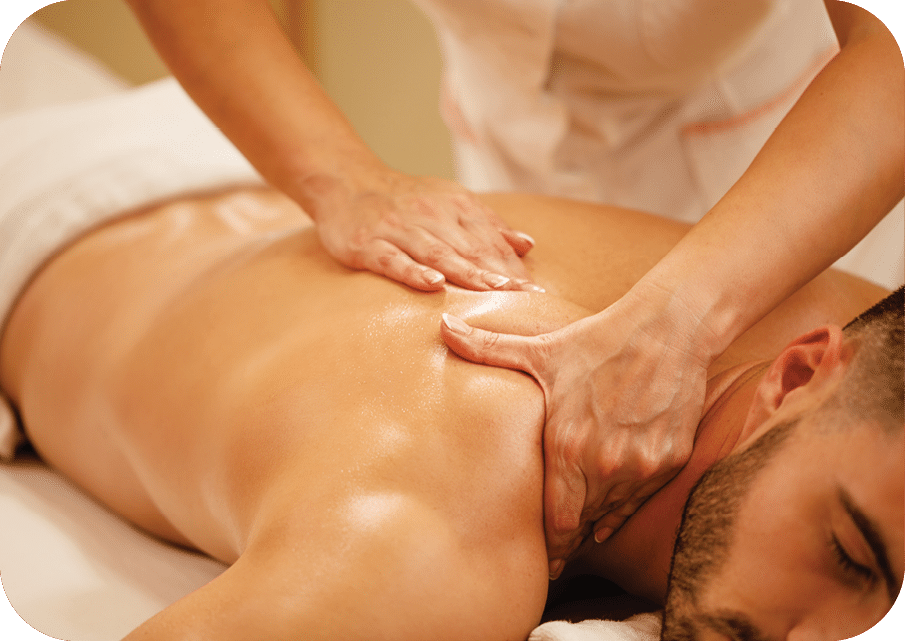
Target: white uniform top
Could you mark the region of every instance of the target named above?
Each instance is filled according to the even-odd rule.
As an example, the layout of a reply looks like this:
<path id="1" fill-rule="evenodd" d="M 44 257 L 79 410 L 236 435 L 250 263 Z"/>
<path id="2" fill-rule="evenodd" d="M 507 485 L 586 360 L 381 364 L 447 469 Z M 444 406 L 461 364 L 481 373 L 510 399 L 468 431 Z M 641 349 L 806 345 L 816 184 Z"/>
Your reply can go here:
<path id="1" fill-rule="evenodd" d="M 425 0 L 416 0 L 436 26 L 446 62 L 441 110 L 452 133 L 462 182 L 475 191 L 500 190 L 531 191 L 610 203 L 649 211 L 695 223 L 741 175 L 764 142 L 819 69 L 839 50 L 822 0 Z"/>

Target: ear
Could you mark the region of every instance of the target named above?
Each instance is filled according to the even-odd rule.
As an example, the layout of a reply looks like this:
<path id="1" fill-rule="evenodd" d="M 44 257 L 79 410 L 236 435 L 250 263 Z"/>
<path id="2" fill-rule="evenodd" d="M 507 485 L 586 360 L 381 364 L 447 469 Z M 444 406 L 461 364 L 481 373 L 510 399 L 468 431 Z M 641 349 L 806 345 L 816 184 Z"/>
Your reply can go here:
<path id="1" fill-rule="evenodd" d="M 788 404 L 791 397 L 798 398 L 803 392 L 817 389 L 843 372 L 850 359 L 851 350 L 845 348 L 843 332 L 838 326 L 832 325 L 819 328 L 796 339 L 773 361 L 757 388 L 746 423 L 761 424 L 778 410 L 784 403 Z"/>

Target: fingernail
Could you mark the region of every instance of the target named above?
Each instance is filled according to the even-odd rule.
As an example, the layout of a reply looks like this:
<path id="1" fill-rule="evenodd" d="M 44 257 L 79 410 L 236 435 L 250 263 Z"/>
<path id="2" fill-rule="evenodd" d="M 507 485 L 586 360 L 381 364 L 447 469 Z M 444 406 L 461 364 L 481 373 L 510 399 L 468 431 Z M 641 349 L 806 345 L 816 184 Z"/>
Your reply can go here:
<path id="1" fill-rule="evenodd" d="M 609 527 L 604 527 L 594 532 L 594 538 L 597 543 L 601 543 L 607 539 L 613 532 L 613 528 Z"/>
<path id="2" fill-rule="evenodd" d="M 432 285 L 436 285 L 444 280 L 444 275 L 441 273 L 431 269 L 427 268 L 424 271 L 424 277 L 427 282 Z"/>
<path id="3" fill-rule="evenodd" d="M 537 285 L 532 283 L 529 283 L 524 286 L 527 290 L 540 293 L 546 293 L 545 289 Z"/>
<path id="4" fill-rule="evenodd" d="M 523 232 L 517 231 L 516 235 L 531 245 L 532 247 L 536 245 L 536 241 L 529 235 Z"/>
<path id="5" fill-rule="evenodd" d="M 471 327 L 461 319 L 455 316 L 443 312 L 442 317 L 443 321 L 447 328 L 454 332 L 459 334 L 468 335 L 471 331 Z"/>
<path id="6" fill-rule="evenodd" d="M 497 289 L 503 286 L 510 281 L 510 278 L 497 274 L 486 274 L 484 277 L 485 284 L 486 283 L 493 288 Z"/>
<path id="7" fill-rule="evenodd" d="M 561 572 L 564 565 L 564 560 L 561 559 L 551 562 L 549 566 L 549 576 L 550 580 L 556 580 L 559 576 Z"/>

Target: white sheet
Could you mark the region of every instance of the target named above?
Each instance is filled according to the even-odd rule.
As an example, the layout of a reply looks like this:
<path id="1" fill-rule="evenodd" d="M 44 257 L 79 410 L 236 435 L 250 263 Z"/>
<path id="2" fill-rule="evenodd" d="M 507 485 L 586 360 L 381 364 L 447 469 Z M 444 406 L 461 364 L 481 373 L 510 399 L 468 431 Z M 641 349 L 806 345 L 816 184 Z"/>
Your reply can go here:
<path id="1" fill-rule="evenodd" d="M 211 559 L 161 542 L 137 530 L 93 501 L 62 477 L 37 460 L 26 457 L 0 468 L 0 513 L 3 523 L 0 533 L 0 565 L 4 591 L 19 615 L 34 628 L 53 637 L 75 641 L 109 641 L 121 638 L 163 608 L 216 577 L 226 567 Z"/>
<path id="2" fill-rule="evenodd" d="M 225 566 L 206 557 L 162 543 L 134 529 L 73 487 L 69 482 L 33 458 L 21 458 L 11 464 L 0 464 L 0 576 L 8 601 L 32 627 L 55 638 L 84 641 L 107 641 L 119 639 L 158 611 L 217 576 Z M 17 30 L 4 53 L 0 73 L 0 113 L 18 112 L 119 93 L 127 84 L 56 37 L 27 22 Z M 32 639 L 0 599 L 0 639 Z M 6 138 L 1 146 L 9 151 Z"/>
<path id="3" fill-rule="evenodd" d="M 28 20 L 16 30 L 3 53 L 0 74 L 0 113 L 10 113 L 15 111 L 65 103 L 112 94 L 124 89 L 129 85 L 106 68 L 71 45 Z"/>
<path id="4" fill-rule="evenodd" d="M 204 116 L 173 79 L 166 79 L 140 88 L 108 94 L 106 83 L 99 90 L 103 97 L 13 112 L 0 120 L 0 248 L 0 325 L 31 275 L 61 247 L 93 227 L 134 208 L 176 195 L 237 183 L 262 182 L 250 165 Z M 10 458 L 16 439 L 13 414 L 0 393 L 0 459 Z M 16 69 L 16 58 L 2 64 L 0 94 L 15 95 L 5 84 L 28 75 L 5 76 L 7 69 Z M 47 95 L 29 83 L 23 91 L 44 101 Z M 74 63 L 66 51 L 67 67 L 60 72 L 70 73 Z M 64 96 L 71 99 L 74 92 L 63 82 Z M 48 56 L 46 52 L 34 58 L 46 65 Z M 57 77 L 45 66 L 41 77 Z M 31 54 L 36 46 L 20 49 Z M 51 42 L 45 34 L 39 42 Z"/>

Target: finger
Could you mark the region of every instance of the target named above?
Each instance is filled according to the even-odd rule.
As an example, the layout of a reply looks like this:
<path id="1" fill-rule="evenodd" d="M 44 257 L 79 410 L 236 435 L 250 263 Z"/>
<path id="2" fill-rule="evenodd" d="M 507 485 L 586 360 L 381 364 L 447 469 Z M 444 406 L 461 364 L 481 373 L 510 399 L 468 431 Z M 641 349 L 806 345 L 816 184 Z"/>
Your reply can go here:
<path id="1" fill-rule="evenodd" d="M 546 350 L 543 346 L 543 337 L 529 337 L 491 332 L 470 326 L 463 320 L 445 312 L 442 316 L 441 336 L 446 343 L 456 354 L 465 359 L 477 363 L 520 370 L 538 378 L 539 372 L 537 362 L 545 357 Z"/>
<path id="2" fill-rule="evenodd" d="M 614 533 L 632 516 L 643 501 L 636 503 L 627 503 L 615 510 L 606 514 L 595 522 L 593 528 L 594 538 L 597 543 L 602 543 L 608 539 Z"/>
<path id="3" fill-rule="evenodd" d="M 503 233 L 505 224 L 497 218 L 493 211 L 486 208 L 478 210 L 462 205 L 452 210 L 453 218 L 438 216 L 434 210 L 422 204 L 421 210 L 435 215 L 425 216 L 419 223 L 421 230 L 436 242 L 427 244 L 419 242 L 419 236 L 411 227 L 389 228 L 386 238 L 423 263 L 441 269 L 428 252 L 437 250 L 441 247 L 447 247 L 475 268 L 504 276 L 512 280 L 530 280 L 530 274 Z M 494 288 L 516 289 L 513 283 Z M 445 272 L 451 281 L 455 279 L 455 274 Z M 521 245 L 528 244 L 522 239 Z"/>
<path id="4" fill-rule="evenodd" d="M 362 268 L 422 291 L 435 291 L 443 288 L 445 278 L 442 273 L 418 263 L 409 256 L 390 243 L 380 240 L 375 240 L 362 253 L 357 262 Z"/>
<path id="5" fill-rule="evenodd" d="M 564 569 L 565 565 L 565 559 L 549 559 L 549 577 L 551 581 L 558 579 Z"/>
<path id="6" fill-rule="evenodd" d="M 384 241 L 394 246 L 417 263 L 440 273 L 450 282 L 459 286 L 477 291 L 502 290 L 513 286 L 511 277 L 476 265 L 473 261 L 461 256 L 455 248 L 448 243 L 440 240 L 429 232 L 421 228 L 410 228 L 403 234 L 388 234 Z M 497 268 L 506 269 L 505 265 L 497 264 Z"/>
<path id="7" fill-rule="evenodd" d="M 529 235 L 523 232 L 517 231 L 507 228 L 499 230 L 502 235 L 519 257 L 524 257 L 536 245 L 536 241 Z"/>
<path id="8" fill-rule="evenodd" d="M 581 518 L 586 492 L 584 476 L 578 466 L 568 464 L 554 454 L 545 453 L 544 515 L 548 554 L 549 559 L 564 559 L 580 541 Z"/>
<path id="9" fill-rule="evenodd" d="M 633 484 L 629 481 L 617 482 L 610 480 L 612 484 L 600 490 L 599 498 L 592 505 L 593 508 L 592 513 L 596 516 L 600 516 L 617 510 L 630 499 L 633 488 Z"/>
<path id="10" fill-rule="evenodd" d="M 487 256 L 473 255 L 467 258 L 480 268 L 493 272 L 502 274 L 512 279 L 511 283 L 507 285 L 506 289 L 519 289 L 519 283 L 532 281 L 531 275 L 523 261 L 507 244 L 505 252 L 501 256 L 491 255 Z"/>
<path id="11" fill-rule="evenodd" d="M 512 289 L 531 292 L 545 293 L 546 289 L 535 283 L 528 280 L 519 279 L 515 279 L 512 284 Z"/>
<path id="12" fill-rule="evenodd" d="M 513 248 L 503 230 L 486 219 L 470 217 L 460 217 L 460 224 L 465 232 L 449 240 L 459 254 L 472 262 L 477 266 L 519 280 L 530 280 L 530 275 L 522 260 Z"/>
<path id="13" fill-rule="evenodd" d="M 642 491 L 637 493 L 614 508 L 596 521 L 593 528 L 595 541 L 600 544 L 607 539 L 616 531 L 620 528 L 625 521 L 637 512 L 637 511 L 656 490 L 651 491 Z"/>
<path id="14" fill-rule="evenodd" d="M 523 232 L 514 230 L 490 207 L 479 201 L 460 202 L 460 219 L 464 227 L 469 227 L 472 223 L 485 227 L 488 232 L 495 232 L 502 236 L 519 257 L 523 256 L 536 245 L 535 240 L 529 235 Z M 478 231 L 476 235 L 481 236 L 482 232 Z"/>
<path id="15" fill-rule="evenodd" d="M 619 529 L 628 517 L 617 512 L 613 512 L 598 520 L 594 525 L 594 539 L 597 544 L 602 543 L 609 539 L 612 534 Z"/>

